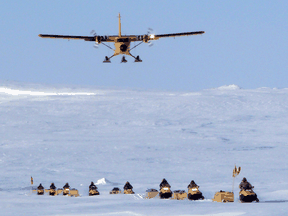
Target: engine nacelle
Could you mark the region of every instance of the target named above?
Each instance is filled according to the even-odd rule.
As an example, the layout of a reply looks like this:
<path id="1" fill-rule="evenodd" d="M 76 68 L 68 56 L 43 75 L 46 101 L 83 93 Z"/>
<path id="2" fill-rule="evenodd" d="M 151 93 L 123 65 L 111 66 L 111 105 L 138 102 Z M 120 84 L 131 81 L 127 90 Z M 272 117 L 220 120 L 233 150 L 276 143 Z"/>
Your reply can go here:
<path id="1" fill-rule="evenodd" d="M 148 35 L 144 35 L 143 37 L 143 41 L 146 43 L 150 42 L 149 41 L 149 36 Z"/>
<path id="2" fill-rule="evenodd" d="M 96 39 L 95 40 L 97 44 L 100 44 L 102 40 L 102 37 L 100 36 L 96 36 Z"/>

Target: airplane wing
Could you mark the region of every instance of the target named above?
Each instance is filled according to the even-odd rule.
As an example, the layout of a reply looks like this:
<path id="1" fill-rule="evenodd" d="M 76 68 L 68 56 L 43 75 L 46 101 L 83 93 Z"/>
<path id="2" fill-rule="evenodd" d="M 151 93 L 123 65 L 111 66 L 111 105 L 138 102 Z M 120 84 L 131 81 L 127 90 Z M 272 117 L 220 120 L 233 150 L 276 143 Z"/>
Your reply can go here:
<path id="1" fill-rule="evenodd" d="M 161 38 L 167 37 L 171 37 L 186 36 L 202 34 L 206 33 L 203 31 L 198 31 L 196 32 L 187 32 L 179 33 L 165 34 L 153 35 L 155 34 L 150 34 L 135 36 L 127 36 L 129 37 L 131 41 L 141 41 L 148 42 L 150 40 L 157 40 Z"/>
<path id="2" fill-rule="evenodd" d="M 114 38 L 117 36 L 98 36 L 100 35 L 92 36 L 80 36 L 62 35 L 58 35 L 42 34 L 37 35 L 42 38 L 46 38 L 61 39 L 66 39 L 70 40 L 71 39 L 82 40 L 96 42 L 94 41 L 103 42 L 114 42 Z"/>
<path id="3" fill-rule="evenodd" d="M 167 37 L 174 37 L 183 36 L 196 35 L 206 33 L 203 31 L 199 31 L 195 32 L 188 32 L 178 33 L 166 34 L 154 35 L 154 37 L 158 39 L 158 38 Z M 152 37 L 153 39 L 153 36 Z"/>
<path id="4" fill-rule="evenodd" d="M 78 39 L 82 40 L 80 39 L 87 41 L 94 41 L 97 39 L 93 36 L 78 36 L 62 35 L 54 35 L 44 34 L 40 34 L 37 36 L 44 38 L 51 38 L 58 39 L 56 38 L 63 39 L 69 39 L 67 40 L 74 39 Z"/>

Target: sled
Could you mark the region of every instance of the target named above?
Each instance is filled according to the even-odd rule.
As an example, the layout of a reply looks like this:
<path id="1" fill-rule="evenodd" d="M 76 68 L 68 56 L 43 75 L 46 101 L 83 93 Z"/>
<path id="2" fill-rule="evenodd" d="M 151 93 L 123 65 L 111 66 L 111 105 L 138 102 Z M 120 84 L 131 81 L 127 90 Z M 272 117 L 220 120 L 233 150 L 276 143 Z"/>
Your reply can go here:
<path id="1" fill-rule="evenodd" d="M 220 191 L 215 193 L 214 198 L 213 197 L 212 201 L 219 202 L 234 202 L 234 193 L 232 192 L 227 192 L 220 190 Z"/>
<path id="2" fill-rule="evenodd" d="M 57 194 L 58 195 L 62 193 L 63 193 L 63 189 L 62 188 L 58 188 L 56 192 Z"/>
<path id="3" fill-rule="evenodd" d="M 182 200 L 187 199 L 187 195 L 186 191 L 182 190 L 175 190 L 173 193 L 173 197 L 170 199 Z"/>
<path id="4" fill-rule="evenodd" d="M 150 189 L 146 190 L 146 197 L 144 198 L 149 199 L 156 197 L 158 195 L 158 191 L 155 189 Z"/>
<path id="5" fill-rule="evenodd" d="M 110 194 L 121 194 L 121 190 L 117 187 L 115 187 L 111 190 L 113 191 L 110 191 Z"/>
<path id="6" fill-rule="evenodd" d="M 67 195 L 71 197 L 76 197 L 80 196 L 77 189 L 74 188 L 70 190 L 70 194 Z"/>

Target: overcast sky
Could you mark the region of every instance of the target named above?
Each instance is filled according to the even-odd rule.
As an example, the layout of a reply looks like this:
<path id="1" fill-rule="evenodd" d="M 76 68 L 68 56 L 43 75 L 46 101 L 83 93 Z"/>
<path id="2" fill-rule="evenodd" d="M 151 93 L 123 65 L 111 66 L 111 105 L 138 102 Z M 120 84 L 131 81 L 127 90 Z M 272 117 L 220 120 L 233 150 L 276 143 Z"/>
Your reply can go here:
<path id="1" fill-rule="evenodd" d="M 139 1 L 131 0 L 120 1 L 74 0 L 40 1 L 39 0 L 0 1 L 1 30 L 0 37 L 0 81 L 12 81 L 34 83 L 76 85 L 88 85 L 112 88 L 150 89 L 180 91 L 194 91 L 226 85 L 235 84 L 246 89 L 252 89 L 261 87 L 282 88 L 288 87 L 288 21 L 288 1 L 271 1 L 261 0 L 249 1 L 213 0 L 153 1 Z M 131 52 L 135 55 L 139 55 L 143 62 L 135 63 L 131 57 L 127 56 L 128 63 L 120 64 L 121 56 L 117 56 L 111 59 L 111 64 L 103 64 L 104 57 L 112 55 L 113 51 L 102 45 L 97 49 L 93 48 L 94 42 L 87 42 L 80 40 L 46 39 L 40 38 L 37 34 L 54 34 L 90 36 L 91 30 L 95 30 L 99 35 L 118 35 L 118 21 L 117 16 L 120 11 L 122 19 L 122 34 L 146 34 L 148 28 L 153 28 L 155 34 L 159 34 L 196 31 L 206 31 L 204 35 L 158 39 L 151 48 L 146 44 L 141 45 Z"/>

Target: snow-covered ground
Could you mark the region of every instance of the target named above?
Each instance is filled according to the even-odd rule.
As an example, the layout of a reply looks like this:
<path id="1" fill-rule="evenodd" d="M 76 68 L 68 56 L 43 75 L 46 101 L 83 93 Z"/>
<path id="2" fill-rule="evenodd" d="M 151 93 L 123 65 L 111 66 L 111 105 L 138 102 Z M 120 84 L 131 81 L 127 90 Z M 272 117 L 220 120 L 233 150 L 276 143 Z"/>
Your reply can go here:
<path id="1" fill-rule="evenodd" d="M 50 87 L 38 85 L 0 85 L 0 215 L 143 215 L 230 215 L 286 215 L 288 211 L 288 202 L 271 202 L 278 200 L 288 200 L 288 162 L 287 156 L 288 138 L 288 89 L 275 89 L 263 88 L 251 90 L 242 89 L 235 85 L 226 86 L 195 92 L 169 92 L 134 90 L 116 90 L 89 88 Z M 159 189 L 159 185 L 163 178 L 167 179 L 173 190 L 181 189 L 186 190 L 191 180 L 195 180 L 206 199 L 204 201 L 144 199 L 147 188 Z M 62 197 L 39 196 L 31 192 L 30 176 L 33 176 L 35 186 L 42 183 L 47 189 L 53 181 L 57 187 L 62 187 L 67 182 L 74 188 L 79 190 L 81 197 Z M 255 187 L 255 191 L 260 199 L 260 203 L 243 204 L 238 202 L 238 185 L 244 176 Z M 220 190 L 232 191 L 232 171 L 235 165 L 243 167 L 235 182 L 235 203 L 216 203 L 211 200 L 216 192 Z M 110 195 L 109 191 L 116 186 L 122 189 L 127 180 L 134 186 L 135 195 Z M 88 197 L 88 187 L 91 181 L 97 182 L 100 196 Z"/>

